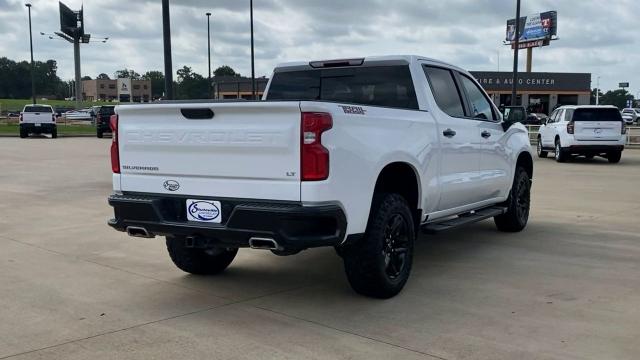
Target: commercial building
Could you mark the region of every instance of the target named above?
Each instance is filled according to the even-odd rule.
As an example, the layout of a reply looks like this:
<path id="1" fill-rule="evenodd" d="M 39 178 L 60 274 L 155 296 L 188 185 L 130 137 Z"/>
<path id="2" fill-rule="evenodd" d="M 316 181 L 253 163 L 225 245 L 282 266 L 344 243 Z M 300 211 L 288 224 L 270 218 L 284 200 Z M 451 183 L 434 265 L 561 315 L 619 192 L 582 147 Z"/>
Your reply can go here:
<path id="1" fill-rule="evenodd" d="M 243 99 L 252 100 L 252 79 L 247 77 L 225 76 L 217 76 L 212 79 L 214 95 L 214 98 L 219 99 Z M 266 88 L 269 79 L 264 77 L 256 78 L 256 91 L 259 99 L 261 98 Z"/>
<path id="2" fill-rule="evenodd" d="M 518 82 L 516 103 L 527 107 L 529 112 L 549 114 L 552 110 L 561 105 L 589 105 L 591 94 L 591 73 L 561 73 L 531 72 L 531 73 L 518 73 Z M 513 74 L 509 72 L 489 72 L 471 71 L 472 74 L 489 94 L 496 105 L 511 105 Z"/>
<path id="3" fill-rule="evenodd" d="M 118 101 L 127 102 L 131 101 L 136 102 L 149 102 L 152 98 L 151 80 L 135 80 L 125 79 L 109 80 L 96 79 L 92 80 L 82 80 L 83 98 L 87 101 Z"/>

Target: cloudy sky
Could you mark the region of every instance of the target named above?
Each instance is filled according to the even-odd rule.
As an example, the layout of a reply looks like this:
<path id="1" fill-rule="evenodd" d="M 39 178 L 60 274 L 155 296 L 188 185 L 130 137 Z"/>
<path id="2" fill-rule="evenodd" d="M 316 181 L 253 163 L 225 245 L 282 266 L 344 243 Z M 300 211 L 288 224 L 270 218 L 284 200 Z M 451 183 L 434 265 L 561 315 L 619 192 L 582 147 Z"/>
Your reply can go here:
<path id="1" fill-rule="evenodd" d="M 512 54 L 507 46 L 501 45 L 504 37 L 506 19 L 514 17 L 516 0 L 255 0 L 256 64 L 257 76 L 269 75 L 273 66 L 280 62 L 290 61 L 393 54 L 419 54 L 450 62 L 470 70 L 507 70 L 511 66 Z M 640 91 L 640 1 L 634 0 L 523 0 L 522 15 L 556 9 L 559 17 L 558 40 L 548 47 L 534 50 L 534 71 L 593 73 L 593 88 L 597 77 L 601 75 L 601 89 L 615 89 L 620 81 L 629 81 L 634 94 Z M 109 37 L 107 44 L 97 42 L 82 46 L 82 74 L 94 77 L 102 71 L 112 76 L 116 70 L 126 67 L 140 72 L 163 69 L 161 0 L 84 0 L 86 31 L 97 37 Z M 207 71 L 206 30 L 206 12 L 212 12 L 213 67 L 228 64 L 244 75 L 250 75 L 249 0 L 171 0 L 171 17 L 174 70 L 185 65 L 204 75 Z M 37 60 L 56 59 L 59 65 L 59 76 L 69 80 L 73 75 L 73 53 L 71 44 L 61 40 L 51 40 L 39 32 L 51 33 L 59 29 L 58 0 L 31 0 L 33 7 L 34 52 Z M 26 0 L 0 0 L 0 55 L 16 60 L 29 59 Z M 81 6 L 82 0 L 64 0 L 74 10 Z"/>

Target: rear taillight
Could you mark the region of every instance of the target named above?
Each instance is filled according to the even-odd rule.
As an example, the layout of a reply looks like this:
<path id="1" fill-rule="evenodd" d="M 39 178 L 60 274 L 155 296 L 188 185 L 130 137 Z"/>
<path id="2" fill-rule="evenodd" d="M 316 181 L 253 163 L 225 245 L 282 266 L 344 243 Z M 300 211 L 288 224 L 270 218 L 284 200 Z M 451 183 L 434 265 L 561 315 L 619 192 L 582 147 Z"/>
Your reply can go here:
<path id="1" fill-rule="evenodd" d="M 54 122 L 56 122 L 56 117 L 54 113 L 52 116 L 52 122 L 56 123 Z"/>
<path id="2" fill-rule="evenodd" d="M 301 137 L 301 181 L 319 181 L 327 179 L 329 175 L 329 150 L 322 145 L 322 133 L 332 128 L 333 124 L 331 115 L 327 113 L 316 113 L 302 112 Z"/>
<path id="3" fill-rule="evenodd" d="M 110 126 L 112 133 L 111 156 L 111 161 L 112 169 L 113 173 L 120 173 L 119 149 L 118 144 L 118 115 L 116 114 L 110 117 Z"/>
<path id="4" fill-rule="evenodd" d="M 574 134 L 575 129 L 575 125 L 574 122 L 569 122 L 567 125 L 567 133 L 570 134 Z"/>
<path id="5" fill-rule="evenodd" d="M 20 114 L 19 117 L 19 122 L 23 122 L 23 114 Z"/>

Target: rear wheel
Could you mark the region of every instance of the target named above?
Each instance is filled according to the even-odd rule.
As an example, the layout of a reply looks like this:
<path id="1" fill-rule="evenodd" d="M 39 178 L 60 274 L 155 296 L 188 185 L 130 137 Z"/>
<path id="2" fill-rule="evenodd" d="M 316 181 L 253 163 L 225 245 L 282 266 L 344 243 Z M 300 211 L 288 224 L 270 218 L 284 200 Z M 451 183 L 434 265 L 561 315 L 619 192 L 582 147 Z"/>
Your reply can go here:
<path id="1" fill-rule="evenodd" d="M 51 135 L 53 139 L 57 138 L 58 134 L 57 133 L 57 127 L 54 127 L 52 130 Z"/>
<path id="2" fill-rule="evenodd" d="M 556 139 L 555 144 L 555 159 L 556 161 L 561 163 L 566 161 L 568 156 L 567 155 L 562 149 L 561 144 L 559 139 Z"/>
<path id="3" fill-rule="evenodd" d="M 607 153 L 607 158 L 610 164 L 611 163 L 619 163 L 621 159 L 622 152 L 620 151 L 615 151 Z"/>
<path id="4" fill-rule="evenodd" d="M 541 137 L 538 137 L 537 150 L 537 154 L 539 158 L 547 158 L 548 154 L 548 152 L 543 150 L 543 148 L 542 144 Z"/>
<path id="5" fill-rule="evenodd" d="M 239 249 L 199 249 L 186 246 L 186 239 L 182 237 L 167 236 L 166 241 L 167 249 L 172 260 L 177 267 L 182 270 L 189 273 L 199 275 L 211 275 L 221 273 L 231 264 Z"/>
<path id="6" fill-rule="evenodd" d="M 28 133 L 25 129 L 21 127 L 20 130 L 20 138 L 26 138 L 28 137 Z"/>
<path id="7" fill-rule="evenodd" d="M 524 168 L 518 166 L 515 173 L 513 185 L 508 199 L 506 203 L 507 209 L 506 213 L 495 217 L 494 220 L 498 230 L 505 232 L 518 232 L 524 229 L 528 222 L 530 207 L 530 198 L 531 180 L 528 174 Z"/>
<path id="8" fill-rule="evenodd" d="M 103 138 L 103 134 L 102 130 L 98 129 L 97 132 L 97 138 Z"/>
<path id="9" fill-rule="evenodd" d="M 363 238 L 341 250 L 344 261 L 346 274 L 349 282 L 354 290 L 363 295 L 378 298 L 391 298 L 400 292 L 408 280 L 412 265 L 413 251 L 416 234 L 412 213 L 406 200 L 398 194 L 383 193 L 375 195 L 366 232 Z"/>

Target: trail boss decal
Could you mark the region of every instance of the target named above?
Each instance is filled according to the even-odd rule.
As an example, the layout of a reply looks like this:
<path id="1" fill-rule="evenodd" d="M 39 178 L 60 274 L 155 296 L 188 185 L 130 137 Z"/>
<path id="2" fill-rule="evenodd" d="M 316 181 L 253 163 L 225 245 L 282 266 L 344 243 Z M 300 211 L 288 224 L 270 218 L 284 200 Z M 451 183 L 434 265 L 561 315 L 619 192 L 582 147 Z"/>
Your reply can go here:
<path id="1" fill-rule="evenodd" d="M 359 106 L 344 106 L 340 105 L 340 106 L 345 114 L 358 115 L 366 115 L 366 110 Z"/>

